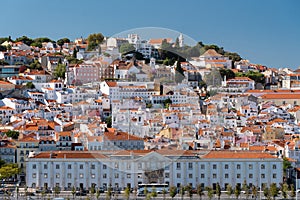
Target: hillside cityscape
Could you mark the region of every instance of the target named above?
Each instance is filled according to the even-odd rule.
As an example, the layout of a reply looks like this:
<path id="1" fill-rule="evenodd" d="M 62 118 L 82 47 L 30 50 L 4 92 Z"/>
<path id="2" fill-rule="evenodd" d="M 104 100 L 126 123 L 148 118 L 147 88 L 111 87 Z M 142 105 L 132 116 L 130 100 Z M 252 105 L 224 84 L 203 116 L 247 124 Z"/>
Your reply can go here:
<path id="1" fill-rule="evenodd" d="M 9 36 L 0 38 L 0 199 L 171 199 L 175 198 L 188 199 L 297 199 L 300 183 L 300 69 L 275 68 L 252 62 L 237 52 L 232 52 L 215 44 L 206 44 L 200 41 L 187 45 L 185 33 L 178 33 L 176 37 L 160 37 L 144 38 L 137 33 L 130 32 L 123 37 L 108 37 L 101 33 L 90 33 L 88 37 L 66 38 L 55 40 L 46 37 L 32 38 L 25 36 L 14 38 Z"/>

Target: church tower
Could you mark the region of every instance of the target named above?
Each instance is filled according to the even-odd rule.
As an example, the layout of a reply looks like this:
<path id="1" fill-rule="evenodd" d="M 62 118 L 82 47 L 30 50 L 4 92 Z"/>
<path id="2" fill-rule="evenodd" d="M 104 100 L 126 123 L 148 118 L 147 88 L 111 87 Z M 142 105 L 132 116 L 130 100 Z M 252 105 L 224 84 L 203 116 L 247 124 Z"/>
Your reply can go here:
<path id="1" fill-rule="evenodd" d="M 184 40 L 183 35 L 184 34 L 180 33 L 179 38 L 179 46 L 182 47 L 184 46 Z"/>

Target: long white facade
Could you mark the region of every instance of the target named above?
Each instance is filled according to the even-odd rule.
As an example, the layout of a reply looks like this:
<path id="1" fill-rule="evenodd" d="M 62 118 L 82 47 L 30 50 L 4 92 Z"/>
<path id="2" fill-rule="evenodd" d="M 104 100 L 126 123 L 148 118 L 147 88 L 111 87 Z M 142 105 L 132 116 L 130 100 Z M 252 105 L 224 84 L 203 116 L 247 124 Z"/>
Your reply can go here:
<path id="1" fill-rule="evenodd" d="M 128 186 L 134 188 L 140 183 L 165 183 L 176 186 L 191 184 L 194 187 L 199 184 L 204 187 L 207 186 L 214 186 L 218 183 L 225 189 L 227 184 L 234 185 L 241 184 L 246 180 L 248 184 L 258 186 L 264 183 L 268 185 L 275 182 L 278 186 L 282 181 L 283 176 L 282 171 L 282 160 L 267 153 L 255 152 L 212 151 L 207 154 L 198 151 L 168 150 L 160 150 L 154 151 L 142 150 L 124 151 L 70 152 L 43 152 L 28 160 L 26 171 L 26 181 L 28 186 L 35 188 L 47 187 L 51 188 L 58 186 L 64 189 L 69 189 L 74 186 L 78 188 L 90 188 L 93 184 L 97 187 L 108 187 L 109 185 L 119 188 L 124 188 Z"/>

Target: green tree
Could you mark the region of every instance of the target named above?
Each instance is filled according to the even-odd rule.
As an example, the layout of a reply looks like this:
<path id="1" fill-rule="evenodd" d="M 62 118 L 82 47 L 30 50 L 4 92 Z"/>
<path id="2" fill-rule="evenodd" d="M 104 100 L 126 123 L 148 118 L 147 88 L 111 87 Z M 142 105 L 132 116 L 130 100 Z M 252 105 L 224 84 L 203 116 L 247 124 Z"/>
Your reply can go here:
<path id="1" fill-rule="evenodd" d="M 151 196 L 155 198 L 156 196 L 157 198 L 157 192 L 155 188 L 153 187 L 151 192 Z"/>
<path id="2" fill-rule="evenodd" d="M 0 45 L 5 42 L 8 41 L 9 41 L 9 37 L 1 37 L 0 40 Z"/>
<path id="3" fill-rule="evenodd" d="M 125 199 L 129 200 L 130 194 L 130 188 L 128 187 L 127 186 L 124 192 L 124 195 Z"/>
<path id="4" fill-rule="evenodd" d="M 30 38 L 29 38 L 26 36 L 21 36 L 23 37 L 16 38 L 15 42 L 22 42 L 27 45 L 30 46 L 31 44 L 32 42 L 33 44 L 34 40 Z"/>
<path id="5" fill-rule="evenodd" d="M 169 98 L 163 101 L 163 103 L 164 107 L 167 108 L 168 108 L 171 103 L 172 105 L 172 100 Z"/>
<path id="6" fill-rule="evenodd" d="M 291 184 L 290 187 L 291 188 L 290 191 L 290 195 L 293 199 L 296 195 L 295 188 L 293 184 Z"/>
<path id="7" fill-rule="evenodd" d="M 96 199 L 99 200 L 100 196 L 100 191 L 101 190 L 97 189 L 96 194 Z"/>
<path id="8" fill-rule="evenodd" d="M 235 188 L 234 193 L 236 197 L 236 199 L 238 199 L 241 193 L 241 190 L 240 185 L 236 184 Z"/>
<path id="9" fill-rule="evenodd" d="M 288 185 L 289 184 L 286 183 L 282 184 L 281 190 L 282 192 L 282 195 L 286 200 L 288 192 L 289 187 L 288 189 Z"/>
<path id="10" fill-rule="evenodd" d="M 56 79 L 60 78 L 64 79 L 65 77 L 66 70 L 66 66 L 64 64 L 60 64 L 60 62 L 55 69 L 53 74 Z"/>
<path id="11" fill-rule="evenodd" d="M 182 200 L 185 192 L 184 186 L 182 184 L 179 189 L 179 193 L 181 196 L 181 198 Z"/>
<path id="12" fill-rule="evenodd" d="M 258 194 L 257 187 L 253 185 L 252 188 L 252 193 L 255 199 L 257 198 Z"/>
<path id="13" fill-rule="evenodd" d="M 177 193 L 177 188 L 175 186 L 171 186 L 170 189 L 170 193 L 169 193 L 171 198 L 173 199 L 176 195 Z"/>
<path id="14" fill-rule="evenodd" d="M 247 183 L 245 179 L 242 185 L 242 189 L 244 192 L 246 196 L 247 199 L 249 196 L 249 188 Z"/>
<path id="15" fill-rule="evenodd" d="M 231 69 L 227 69 L 221 68 L 219 71 L 222 78 L 224 80 L 225 75 L 226 77 L 227 80 L 234 78 L 235 78 L 235 74 Z"/>
<path id="16" fill-rule="evenodd" d="M 197 191 L 197 195 L 201 198 L 199 199 L 202 200 L 202 196 L 204 195 L 202 187 L 199 183 L 196 187 Z"/>
<path id="17" fill-rule="evenodd" d="M 27 82 L 26 85 L 26 87 L 30 89 L 34 89 L 35 87 L 33 83 L 31 82 Z"/>
<path id="18" fill-rule="evenodd" d="M 54 191 L 55 197 L 60 194 L 60 187 L 56 186 L 54 189 Z"/>
<path id="19" fill-rule="evenodd" d="M 270 197 L 270 191 L 268 187 L 266 185 L 263 190 L 264 197 L 265 196 L 268 200 Z"/>
<path id="20" fill-rule="evenodd" d="M 110 200 L 112 195 L 112 189 L 110 184 L 107 190 L 106 196 L 106 200 Z"/>
<path id="21" fill-rule="evenodd" d="M 41 62 L 40 64 L 38 60 L 34 60 L 29 66 L 30 70 L 31 69 L 41 70 L 42 68 Z"/>
<path id="22" fill-rule="evenodd" d="M 100 45 L 103 41 L 104 39 L 104 35 L 103 37 L 102 33 L 93 33 L 95 34 L 90 34 L 87 39 L 88 45 L 88 51 L 91 51 L 96 50 L 97 47 L 99 50 L 100 46 Z"/>
<path id="23" fill-rule="evenodd" d="M 75 59 L 77 59 L 77 49 L 75 48 L 74 47 L 72 57 Z"/>
<path id="24" fill-rule="evenodd" d="M 279 192 L 277 187 L 276 184 L 277 183 L 272 183 L 270 186 L 270 196 L 272 196 L 274 200 L 275 200 L 276 196 L 277 198 L 278 192 Z"/>
<path id="25" fill-rule="evenodd" d="M 216 194 L 218 197 L 218 199 L 220 199 L 221 193 L 221 188 L 218 182 L 216 185 Z"/>
<path id="26" fill-rule="evenodd" d="M 94 184 L 92 184 L 90 191 L 91 192 L 91 196 L 94 196 L 95 192 L 96 194 L 96 189 Z"/>
<path id="27" fill-rule="evenodd" d="M 190 198 L 191 199 L 192 199 L 193 193 L 193 189 L 191 185 L 189 184 L 184 188 Z"/>
<path id="28" fill-rule="evenodd" d="M 123 43 L 120 47 L 120 53 L 125 54 L 131 52 L 135 50 L 135 46 L 134 48 L 133 44 L 127 43 Z"/>
<path id="29" fill-rule="evenodd" d="M 70 43 L 70 39 L 66 38 L 62 38 L 62 39 L 57 40 L 56 44 L 57 42 L 57 46 L 58 44 L 62 49 L 62 46 L 66 43 Z"/>
<path id="30" fill-rule="evenodd" d="M 73 186 L 71 192 L 74 200 L 75 197 L 76 191 L 76 190 L 75 186 Z"/>
<path id="31" fill-rule="evenodd" d="M 208 198 L 211 200 L 213 196 L 214 192 L 214 190 L 209 186 L 207 186 L 206 189 Z"/>
<path id="32" fill-rule="evenodd" d="M 10 178 L 16 175 L 20 172 L 20 169 L 18 168 L 18 164 L 10 163 L 6 163 L 2 165 L 0 169 L 0 179 L 3 179 Z"/>
<path id="33" fill-rule="evenodd" d="M 5 133 L 7 136 L 12 138 L 13 139 L 18 139 L 19 133 L 18 131 L 10 130 L 6 131 Z"/>
<path id="34" fill-rule="evenodd" d="M 162 191 L 163 196 L 163 200 L 167 199 L 166 198 L 167 190 L 164 188 Z"/>
<path id="35" fill-rule="evenodd" d="M 233 190 L 231 185 L 229 183 L 226 187 L 226 193 L 229 197 L 230 199 L 232 194 L 233 194 Z"/>
<path id="36" fill-rule="evenodd" d="M 105 123 L 106 123 L 108 128 L 111 128 L 112 126 L 112 116 L 110 116 L 105 119 Z"/>
<path id="37" fill-rule="evenodd" d="M 284 157 L 283 160 L 283 169 L 285 173 L 287 169 L 292 168 L 291 161 L 290 163 L 287 157 Z"/>
<path id="38" fill-rule="evenodd" d="M 147 196 L 149 192 L 147 187 L 145 187 L 143 193 L 144 191 L 144 195 Z"/>

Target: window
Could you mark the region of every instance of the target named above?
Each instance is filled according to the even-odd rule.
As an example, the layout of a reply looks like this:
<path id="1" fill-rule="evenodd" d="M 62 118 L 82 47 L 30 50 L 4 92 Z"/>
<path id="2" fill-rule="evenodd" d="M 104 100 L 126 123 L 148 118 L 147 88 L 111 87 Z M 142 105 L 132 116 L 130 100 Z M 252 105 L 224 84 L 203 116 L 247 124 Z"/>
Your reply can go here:
<path id="1" fill-rule="evenodd" d="M 177 178 L 181 178 L 181 174 L 179 173 L 177 173 Z"/>
<path id="2" fill-rule="evenodd" d="M 106 179 L 107 178 L 107 174 L 103 174 L 103 179 Z"/>
<path id="3" fill-rule="evenodd" d="M 193 169 L 193 163 L 188 163 L 188 169 Z"/>
<path id="4" fill-rule="evenodd" d="M 56 173 L 56 178 L 60 178 L 60 174 L 58 173 Z"/>
<path id="5" fill-rule="evenodd" d="M 44 164 L 44 169 L 48 169 L 48 168 L 47 164 Z"/>
<path id="6" fill-rule="evenodd" d="M 275 169 L 276 169 L 276 165 L 274 164 L 272 168 Z"/>
<path id="7" fill-rule="evenodd" d="M 68 169 L 72 169 L 72 165 L 70 164 L 68 164 Z"/>
<path id="8" fill-rule="evenodd" d="M 251 164 L 249 164 L 249 169 L 253 169 L 253 165 Z"/>
<path id="9" fill-rule="evenodd" d="M 85 177 L 84 176 L 83 173 L 80 173 L 79 176 L 81 178 Z"/>
<path id="10" fill-rule="evenodd" d="M 261 174 L 261 178 L 265 178 L 265 174 Z"/>
<path id="11" fill-rule="evenodd" d="M 95 165 L 93 163 L 91 166 L 91 169 L 95 169 Z"/>
<path id="12" fill-rule="evenodd" d="M 56 168 L 56 169 L 60 169 L 60 167 L 57 163 Z"/>
<path id="13" fill-rule="evenodd" d="M 224 168 L 227 169 L 228 169 L 228 164 L 225 164 Z"/>
<path id="14" fill-rule="evenodd" d="M 131 168 L 131 164 L 129 162 L 127 165 L 127 169 L 130 170 Z"/>
<path id="15" fill-rule="evenodd" d="M 225 178 L 229 178 L 229 175 L 227 174 L 225 174 Z"/>
<path id="16" fill-rule="evenodd" d="M 107 169 L 107 166 L 105 165 L 103 165 L 103 169 Z"/>
<path id="17" fill-rule="evenodd" d="M 33 164 L 32 167 L 34 169 L 36 169 L 36 164 Z"/>
<path id="18" fill-rule="evenodd" d="M 131 178 L 131 174 L 127 174 L 127 178 Z"/>
<path id="19" fill-rule="evenodd" d="M 253 174 L 249 174 L 249 178 L 253 178 Z"/>
<path id="20" fill-rule="evenodd" d="M 116 161 L 115 166 L 115 168 L 118 169 L 119 167 L 118 163 Z"/>
<path id="21" fill-rule="evenodd" d="M 119 174 L 117 173 L 115 173 L 115 178 L 119 178 Z"/>
<path id="22" fill-rule="evenodd" d="M 83 169 L 83 165 L 82 164 L 78 167 L 81 169 Z"/>
<path id="23" fill-rule="evenodd" d="M 200 178 L 201 176 L 201 178 L 205 178 L 205 174 L 201 174 Z"/>
<path id="24" fill-rule="evenodd" d="M 47 178 L 48 176 L 48 174 L 46 173 L 44 173 L 44 178 Z"/>
<path id="25" fill-rule="evenodd" d="M 36 173 L 33 173 L 32 176 L 32 178 L 36 178 Z"/>
<path id="26" fill-rule="evenodd" d="M 276 174 L 273 174 L 273 178 L 275 179 L 276 178 Z"/>
<path id="27" fill-rule="evenodd" d="M 265 165 L 263 163 L 261 166 L 261 169 L 265 169 Z"/>
<path id="28" fill-rule="evenodd" d="M 213 174 L 213 178 L 217 178 L 217 174 Z"/>
<path id="29" fill-rule="evenodd" d="M 169 173 L 165 173 L 165 178 L 169 178 Z"/>
<path id="30" fill-rule="evenodd" d="M 72 178 L 71 173 L 68 173 L 67 176 L 67 178 L 71 179 Z"/>
<path id="31" fill-rule="evenodd" d="M 241 176 L 240 174 L 237 174 L 237 175 L 238 180 Z"/>
<path id="32" fill-rule="evenodd" d="M 216 169 L 217 167 L 217 165 L 215 163 L 213 166 L 213 169 Z"/>
<path id="33" fill-rule="evenodd" d="M 189 174 L 189 177 L 190 179 L 193 178 L 193 174 Z"/>
<path id="34" fill-rule="evenodd" d="M 94 179 L 95 179 L 95 174 L 91 174 L 91 178 Z"/>
<path id="35" fill-rule="evenodd" d="M 205 165 L 203 164 L 201 164 L 201 169 L 205 169 Z"/>
<path id="36" fill-rule="evenodd" d="M 181 167 L 181 163 L 177 163 L 176 166 L 177 169 L 180 169 Z"/>
<path id="37" fill-rule="evenodd" d="M 237 169 L 241 169 L 241 165 L 239 164 L 237 164 Z"/>

